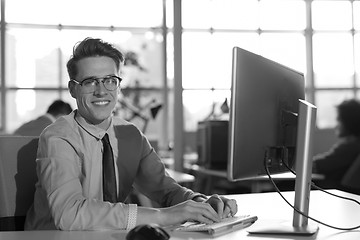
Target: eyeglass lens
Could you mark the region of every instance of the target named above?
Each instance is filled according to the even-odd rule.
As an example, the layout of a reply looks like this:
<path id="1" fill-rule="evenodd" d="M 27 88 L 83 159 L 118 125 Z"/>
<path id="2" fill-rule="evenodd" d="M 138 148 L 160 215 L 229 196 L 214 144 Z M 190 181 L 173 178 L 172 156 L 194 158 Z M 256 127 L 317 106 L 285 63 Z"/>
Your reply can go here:
<path id="1" fill-rule="evenodd" d="M 85 89 L 87 91 L 94 91 L 99 83 L 102 82 L 104 86 L 107 90 L 112 91 L 118 88 L 120 83 L 121 79 L 115 76 L 106 76 L 108 77 L 98 78 L 94 78 L 86 79 L 81 82 L 81 84 Z"/>

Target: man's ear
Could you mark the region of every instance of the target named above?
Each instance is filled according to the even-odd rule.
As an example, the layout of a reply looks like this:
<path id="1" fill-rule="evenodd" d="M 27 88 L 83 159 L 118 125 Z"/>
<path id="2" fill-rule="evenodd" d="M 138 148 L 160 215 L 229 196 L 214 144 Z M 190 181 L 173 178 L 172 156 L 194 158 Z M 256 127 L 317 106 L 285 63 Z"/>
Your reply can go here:
<path id="1" fill-rule="evenodd" d="M 76 99 L 76 98 L 75 83 L 71 81 L 69 81 L 68 84 L 68 88 L 71 96 Z"/>

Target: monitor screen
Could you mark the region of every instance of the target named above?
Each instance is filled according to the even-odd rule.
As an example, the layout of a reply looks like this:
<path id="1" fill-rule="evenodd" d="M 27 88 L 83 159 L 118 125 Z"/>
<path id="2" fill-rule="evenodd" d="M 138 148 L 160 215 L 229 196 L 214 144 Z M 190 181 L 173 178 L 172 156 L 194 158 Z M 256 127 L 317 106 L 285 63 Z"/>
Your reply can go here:
<path id="1" fill-rule="evenodd" d="M 228 178 L 233 181 L 246 179 L 266 175 L 264 167 L 264 159 L 267 159 L 270 173 L 281 173 L 289 170 L 281 164 L 284 160 L 290 167 L 294 167 L 294 156 L 297 133 L 297 115 L 299 108 L 299 99 L 304 99 L 305 91 L 305 86 L 303 74 L 266 58 L 240 48 L 236 47 L 233 50 L 232 81 L 229 126 Z"/>
<path id="2" fill-rule="evenodd" d="M 290 168 L 295 169 L 296 174 L 295 185 L 295 194 L 293 222 L 285 225 L 275 226 L 262 226 L 251 229 L 250 233 L 272 234 L 276 233 L 302 235 L 310 235 L 318 232 L 318 226 L 308 223 L 308 215 L 310 194 L 312 162 L 312 145 L 316 116 L 316 107 L 303 100 L 305 95 L 303 74 L 273 61 L 240 48 L 236 47 L 233 50 L 233 64 L 229 127 L 228 179 L 234 181 L 255 178 L 260 176 L 288 172 Z"/>

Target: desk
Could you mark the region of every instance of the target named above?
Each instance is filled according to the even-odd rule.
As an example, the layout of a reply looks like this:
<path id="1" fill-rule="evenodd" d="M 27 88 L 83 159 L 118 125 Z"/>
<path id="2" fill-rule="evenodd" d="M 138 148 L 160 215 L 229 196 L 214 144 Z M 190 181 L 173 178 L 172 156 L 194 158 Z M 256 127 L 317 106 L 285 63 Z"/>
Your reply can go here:
<path id="1" fill-rule="evenodd" d="M 181 184 L 186 183 L 192 182 L 196 179 L 195 178 L 193 175 L 181 172 L 176 171 L 172 169 L 166 168 L 168 169 L 166 169 L 169 175 L 177 182 Z"/>
<path id="2" fill-rule="evenodd" d="M 288 222 L 292 220 L 292 210 L 276 192 L 269 193 L 257 193 L 249 194 L 227 195 L 231 198 L 236 199 L 239 207 L 239 214 L 248 213 L 257 215 L 259 219 L 253 226 L 264 224 L 278 222 Z M 337 198 L 318 191 L 312 191 L 310 197 L 310 207 L 309 212 L 310 216 L 336 226 L 341 227 L 352 227 L 356 225 L 360 225 L 360 207 L 354 203 Z M 20 240 L 24 239 L 29 240 L 97 240 L 101 239 L 112 240 L 125 240 L 127 231 L 25 231 L 23 232 L 0 232 L 0 240 Z M 319 225 L 319 232 L 313 236 L 307 237 L 279 236 L 269 236 L 251 235 L 247 233 L 246 229 L 238 230 L 216 238 L 214 239 L 223 240 L 235 240 L 248 238 L 265 240 L 270 239 L 289 239 L 350 240 L 360 239 L 360 229 L 352 231 L 341 231 Z M 209 236 L 199 233 L 194 234 L 190 233 L 170 232 L 171 240 L 192 239 L 209 239 Z M 360 201 L 360 196 L 335 190 L 330 192 L 354 198 Z M 284 192 L 284 196 L 293 204 L 294 192 Z"/>
<path id="3" fill-rule="evenodd" d="M 202 185 L 202 189 L 194 189 L 200 192 L 207 194 L 212 194 L 213 182 L 213 178 L 220 178 L 226 180 L 227 178 L 227 174 L 226 170 L 220 170 L 210 169 L 196 164 L 184 163 L 184 168 L 191 173 L 195 174 L 198 181 L 200 181 L 200 185 Z M 261 176 L 250 179 L 239 181 L 241 184 L 249 186 L 252 193 L 256 193 L 264 191 L 269 189 L 273 190 L 273 186 L 269 180 L 268 176 Z M 290 172 L 286 173 L 274 174 L 272 176 L 273 180 L 278 181 L 295 181 L 296 176 Z M 312 180 L 323 180 L 324 176 L 320 174 L 312 174 Z"/>

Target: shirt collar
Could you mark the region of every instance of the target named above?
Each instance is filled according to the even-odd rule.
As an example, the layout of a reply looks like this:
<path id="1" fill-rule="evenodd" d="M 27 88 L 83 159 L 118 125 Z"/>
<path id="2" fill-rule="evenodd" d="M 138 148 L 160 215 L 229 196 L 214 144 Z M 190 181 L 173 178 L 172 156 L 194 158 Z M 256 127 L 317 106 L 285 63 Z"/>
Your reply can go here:
<path id="1" fill-rule="evenodd" d="M 107 131 L 112 127 L 113 123 L 112 119 L 110 116 L 110 121 L 109 128 L 106 130 L 104 130 L 98 127 L 87 122 L 86 119 L 81 116 L 77 110 L 75 110 L 75 121 L 87 132 L 91 135 L 100 140 L 101 139 L 102 139 Z"/>

